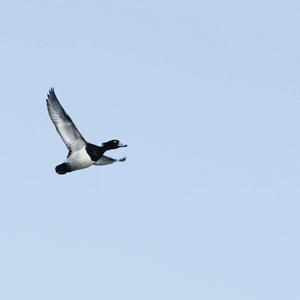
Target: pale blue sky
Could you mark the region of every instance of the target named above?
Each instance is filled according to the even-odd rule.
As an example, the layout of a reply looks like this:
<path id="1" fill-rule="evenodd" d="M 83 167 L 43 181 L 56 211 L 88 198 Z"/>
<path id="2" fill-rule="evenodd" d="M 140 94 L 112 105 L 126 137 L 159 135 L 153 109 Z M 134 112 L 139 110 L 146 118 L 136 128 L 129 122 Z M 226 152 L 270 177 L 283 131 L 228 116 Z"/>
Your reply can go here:
<path id="1" fill-rule="evenodd" d="M 186 299 L 231 300 L 300 299 L 300 244 L 299 240 L 300 158 L 300 87 L 300 40 L 300 1 L 119 1 L 52 1 L 0 1 L 0 71 L 2 114 L 0 121 L 2 132 L 0 223 L 0 299 L 7 300 L 97 300 L 147 300 Z M 86 139 L 96 144 L 115 137 L 130 146 L 108 153 L 114 157 L 128 156 L 127 162 L 104 167 L 94 167 L 62 176 L 54 173 L 54 167 L 65 159 L 67 151 L 50 121 L 45 102 L 47 91 L 54 85 L 58 97 Z"/>

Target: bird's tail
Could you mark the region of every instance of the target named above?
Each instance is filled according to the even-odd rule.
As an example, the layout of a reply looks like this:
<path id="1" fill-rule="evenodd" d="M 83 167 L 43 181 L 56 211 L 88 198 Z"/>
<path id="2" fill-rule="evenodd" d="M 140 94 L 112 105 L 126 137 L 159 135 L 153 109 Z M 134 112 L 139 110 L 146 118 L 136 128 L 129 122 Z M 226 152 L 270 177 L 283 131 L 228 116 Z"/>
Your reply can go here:
<path id="1" fill-rule="evenodd" d="M 60 174 L 62 175 L 68 173 L 66 172 L 70 172 L 70 169 L 67 163 L 63 163 L 61 164 L 56 166 L 55 169 L 56 173 Z"/>

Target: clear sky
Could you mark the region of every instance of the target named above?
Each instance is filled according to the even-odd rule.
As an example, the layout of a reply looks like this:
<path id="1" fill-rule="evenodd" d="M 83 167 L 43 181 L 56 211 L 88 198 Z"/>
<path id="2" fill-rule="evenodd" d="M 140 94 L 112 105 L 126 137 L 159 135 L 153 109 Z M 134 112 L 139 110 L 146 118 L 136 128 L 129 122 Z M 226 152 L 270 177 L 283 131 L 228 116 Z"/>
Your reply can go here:
<path id="1" fill-rule="evenodd" d="M 1 110 L 0 269 L 0 299 L 7 300 L 99 300 L 177 300 L 186 299 L 231 300 L 300 299 L 300 243 L 299 238 L 300 154 L 300 53 L 299 31 L 300 25 L 300 1 L 220 1 L 142 1 L 57 1 L 29 1 L 0 1 L 0 50 Z M 116 137 L 130 146 L 108 153 L 117 158 L 127 155 L 127 162 L 103 167 L 95 167 L 61 176 L 55 174 L 54 167 L 65 160 L 67 150 L 52 125 L 46 110 L 46 94 L 53 85 L 61 102 L 87 140 L 97 144 Z"/>

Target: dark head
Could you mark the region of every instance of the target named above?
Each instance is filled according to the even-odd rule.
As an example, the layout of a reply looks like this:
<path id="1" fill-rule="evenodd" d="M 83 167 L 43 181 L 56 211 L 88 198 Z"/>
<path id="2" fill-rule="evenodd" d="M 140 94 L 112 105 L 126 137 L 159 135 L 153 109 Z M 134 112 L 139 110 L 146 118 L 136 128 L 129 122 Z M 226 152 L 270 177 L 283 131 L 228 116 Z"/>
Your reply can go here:
<path id="1" fill-rule="evenodd" d="M 118 140 L 114 139 L 115 140 L 111 140 L 102 144 L 105 149 L 107 150 L 116 149 L 122 147 L 127 147 L 127 145 L 123 144 Z"/>

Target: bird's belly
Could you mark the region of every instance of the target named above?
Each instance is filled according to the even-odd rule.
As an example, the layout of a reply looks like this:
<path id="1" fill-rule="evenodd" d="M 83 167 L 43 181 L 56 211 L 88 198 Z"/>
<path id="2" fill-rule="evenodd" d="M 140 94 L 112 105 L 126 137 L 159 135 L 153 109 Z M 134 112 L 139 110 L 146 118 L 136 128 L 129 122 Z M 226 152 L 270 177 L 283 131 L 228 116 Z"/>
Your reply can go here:
<path id="1" fill-rule="evenodd" d="M 89 167 L 89 166 L 93 165 L 94 162 L 92 161 L 90 157 L 87 153 L 85 149 L 86 148 L 84 148 L 80 150 L 71 154 L 67 159 L 66 162 L 71 169 L 73 170 L 77 170 Z"/>

